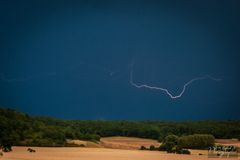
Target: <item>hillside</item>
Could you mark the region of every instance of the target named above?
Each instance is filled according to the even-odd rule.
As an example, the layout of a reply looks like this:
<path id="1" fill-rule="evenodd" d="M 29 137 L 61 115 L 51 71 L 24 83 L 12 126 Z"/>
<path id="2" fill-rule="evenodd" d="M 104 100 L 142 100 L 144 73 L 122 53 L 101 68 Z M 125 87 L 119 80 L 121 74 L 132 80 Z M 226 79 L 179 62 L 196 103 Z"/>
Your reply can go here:
<path id="1" fill-rule="evenodd" d="M 95 141 L 99 141 L 101 137 L 118 136 L 134 137 L 154 139 L 161 141 L 166 135 L 173 134 L 180 136 L 194 134 L 212 134 L 216 138 L 227 139 L 236 138 L 240 138 L 240 121 L 200 121 L 178 122 L 156 121 L 104 121 L 94 120 L 90 121 L 82 120 L 64 120 L 46 117 L 38 117 L 30 116 L 27 114 L 10 109 L 0 108 L 0 143 L 9 143 L 9 145 L 20 145 L 43 146 L 68 146 L 67 139 L 75 139 Z"/>

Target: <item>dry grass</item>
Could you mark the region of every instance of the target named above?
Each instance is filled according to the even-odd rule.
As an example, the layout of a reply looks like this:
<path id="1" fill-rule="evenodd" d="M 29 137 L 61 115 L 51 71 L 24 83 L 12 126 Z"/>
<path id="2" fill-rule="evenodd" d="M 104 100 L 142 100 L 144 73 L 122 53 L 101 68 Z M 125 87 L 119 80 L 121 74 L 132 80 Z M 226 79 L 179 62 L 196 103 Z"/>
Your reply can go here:
<path id="1" fill-rule="evenodd" d="M 238 147 L 240 147 L 240 141 L 239 141 L 235 139 L 216 139 L 215 143 L 223 145 L 232 145 Z"/>
<path id="2" fill-rule="evenodd" d="M 107 148 L 122 149 L 128 149 L 132 150 L 133 149 L 140 149 L 141 146 L 149 147 L 151 145 L 155 145 L 153 146 L 159 147 L 160 145 L 161 144 L 157 142 L 159 141 L 148 139 L 139 138 L 129 137 L 109 137 L 105 138 L 101 138 L 101 143 L 100 143 L 103 147 Z"/>
<path id="3" fill-rule="evenodd" d="M 164 152 L 152 151 L 129 150 L 110 149 L 102 148 L 93 148 L 71 147 L 58 147 L 60 148 L 55 147 L 51 148 L 45 147 L 31 147 L 37 151 L 35 153 L 31 153 L 27 151 L 27 147 L 13 147 L 13 152 L 5 153 L 4 152 L 4 156 L 0 158 L 2 160 L 206 160 L 208 156 L 204 155 L 201 156 L 197 155 L 186 155 L 168 154 Z M 220 158 L 213 159 L 215 158 L 211 158 L 211 160 L 215 160 Z"/>
<path id="4" fill-rule="evenodd" d="M 71 144 L 84 145 L 85 147 L 92 148 L 101 148 L 102 147 L 101 144 L 95 143 L 90 141 L 76 140 L 67 140 L 67 143 Z"/>
<path id="5" fill-rule="evenodd" d="M 27 151 L 27 147 L 13 147 L 13 151 L 8 153 L 4 153 L 0 160 L 204 160 L 208 159 L 207 156 L 207 150 L 191 150 L 191 155 L 166 154 L 166 152 L 152 151 L 144 151 L 138 150 L 141 145 L 148 147 L 151 145 L 159 146 L 161 144 L 154 140 L 144 139 L 140 138 L 120 137 L 110 137 L 106 138 L 102 138 L 100 144 L 87 141 L 73 140 L 69 140 L 69 143 L 83 144 L 87 147 L 30 147 L 37 151 L 35 153 L 31 153 Z M 239 146 L 240 142 L 238 141 L 226 140 L 220 139 L 215 142 L 227 145 L 232 144 Z M 210 158 L 210 160 L 215 160 L 220 158 Z M 203 155 L 199 155 L 200 152 Z M 221 160 L 225 160 L 222 157 Z M 232 157 L 231 160 L 235 160 Z"/>

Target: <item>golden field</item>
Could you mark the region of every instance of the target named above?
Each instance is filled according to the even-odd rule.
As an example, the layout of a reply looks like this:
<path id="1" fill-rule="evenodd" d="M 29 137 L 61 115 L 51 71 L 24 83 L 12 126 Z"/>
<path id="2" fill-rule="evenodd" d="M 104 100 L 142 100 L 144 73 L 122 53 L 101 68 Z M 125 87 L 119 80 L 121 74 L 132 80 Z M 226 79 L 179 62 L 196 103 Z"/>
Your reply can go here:
<path id="1" fill-rule="evenodd" d="M 165 152 L 155 151 L 142 151 L 137 149 L 142 145 L 147 147 L 151 145 L 155 145 L 156 146 L 161 145 L 157 141 L 153 140 L 137 138 L 121 137 L 110 137 L 106 138 L 102 138 L 100 143 L 98 144 L 91 142 L 75 140 L 68 142 L 74 143 L 83 144 L 87 147 L 30 147 L 36 151 L 35 153 L 31 153 L 27 151 L 28 147 L 13 147 L 13 152 L 4 153 L 0 160 L 204 160 L 208 159 L 206 150 L 191 150 L 191 155 L 169 154 Z M 220 140 L 219 142 L 224 142 L 228 144 L 233 142 L 227 140 Z M 211 160 L 220 159 L 218 158 L 208 158 Z M 239 141 L 236 145 L 240 145 Z M 200 152 L 203 155 L 199 155 Z"/>
<path id="2" fill-rule="evenodd" d="M 63 147 L 58 148 L 56 147 L 51 148 L 45 147 L 31 147 L 37 151 L 35 153 L 31 153 L 27 151 L 27 147 L 13 147 L 13 151 L 8 153 L 4 153 L 4 156 L 0 158 L 2 160 L 205 160 L 207 159 L 207 155 L 202 155 L 200 156 L 196 154 L 188 155 L 168 154 L 164 152 L 154 151 L 127 150 L 119 149 L 96 148 L 91 148 L 71 147 L 67 147 L 69 148 Z M 218 159 L 220 158 L 209 158 L 212 160 Z"/>

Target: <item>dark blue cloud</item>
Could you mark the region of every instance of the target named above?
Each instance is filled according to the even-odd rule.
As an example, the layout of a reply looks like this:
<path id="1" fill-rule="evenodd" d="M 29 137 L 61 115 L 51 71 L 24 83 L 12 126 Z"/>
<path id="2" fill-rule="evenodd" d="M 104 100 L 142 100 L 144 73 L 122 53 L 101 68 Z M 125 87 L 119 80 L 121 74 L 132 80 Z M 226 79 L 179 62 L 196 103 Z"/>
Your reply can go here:
<path id="1" fill-rule="evenodd" d="M 239 59 L 240 13 L 239 8 L 240 4 L 237 0 L 227 1 L 176 1 L 172 0 L 167 2 L 159 1 L 64 1 L 22 1 L 0 2 L 0 18 L 1 22 L 0 31 L 0 106 L 11 107 L 36 115 L 46 115 L 72 119 L 169 119 L 173 120 L 200 119 L 237 119 L 240 111 L 238 103 L 239 77 Z M 176 95 L 180 93 L 184 84 L 192 78 L 207 75 L 223 79 L 218 83 L 207 80 L 194 82 L 187 90 L 181 98 L 173 100 L 163 92 L 154 90 L 138 89 L 130 84 L 130 71 L 134 69 L 134 80 L 139 83 L 166 88 Z"/>

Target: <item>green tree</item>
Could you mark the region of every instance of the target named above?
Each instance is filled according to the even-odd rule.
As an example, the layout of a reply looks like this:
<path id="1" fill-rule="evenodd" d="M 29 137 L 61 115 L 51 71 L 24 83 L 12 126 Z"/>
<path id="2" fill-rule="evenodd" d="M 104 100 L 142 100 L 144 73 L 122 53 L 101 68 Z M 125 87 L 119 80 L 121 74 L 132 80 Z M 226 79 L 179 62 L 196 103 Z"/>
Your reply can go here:
<path id="1" fill-rule="evenodd" d="M 175 152 L 174 146 L 175 147 L 176 147 L 178 140 L 178 136 L 174 135 L 168 135 L 170 136 L 166 136 L 164 140 L 163 141 L 163 142 L 160 147 L 159 149 L 161 150 L 165 150 L 169 153 L 171 152 Z"/>
<path id="2" fill-rule="evenodd" d="M 178 145 L 182 147 L 182 148 L 197 149 L 206 149 L 212 146 L 214 146 L 214 143 L 215 139 L 212 135 L 204 134 L 195 134 L 193 135 L 183 136 L 179 138 L 178 143 Z"/>

